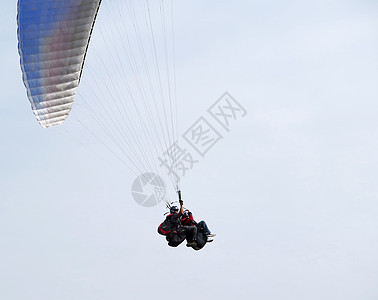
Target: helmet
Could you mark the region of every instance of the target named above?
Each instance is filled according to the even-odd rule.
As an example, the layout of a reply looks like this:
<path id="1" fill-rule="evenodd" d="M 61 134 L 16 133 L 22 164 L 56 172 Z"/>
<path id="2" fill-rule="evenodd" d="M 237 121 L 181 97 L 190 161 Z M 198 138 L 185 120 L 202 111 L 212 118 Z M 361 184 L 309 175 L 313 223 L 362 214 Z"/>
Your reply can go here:
<path id="1" fill-rule="evenodd" d="M 177 206 L 174 206 L 170 207 L 170 213 L 173 213 L 179 210 Z"/>

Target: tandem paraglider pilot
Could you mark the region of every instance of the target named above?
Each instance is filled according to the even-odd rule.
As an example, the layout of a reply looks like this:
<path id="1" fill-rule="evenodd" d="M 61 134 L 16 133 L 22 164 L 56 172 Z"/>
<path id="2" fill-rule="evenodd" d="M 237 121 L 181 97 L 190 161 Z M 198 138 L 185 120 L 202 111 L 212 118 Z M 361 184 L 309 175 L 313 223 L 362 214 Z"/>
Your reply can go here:
<path id="1" fill-rule="evenodd" d="M 171 206 L 168 214 L 163 222 L 159 225 L 158 229 L 158 233 L 165 236 L 169 246 L 174 247 L 179 246 L 186 238 L 187 242 L 186 247 L 191 247 L 195 250 L 199 250 L 203 248 L 207 242 L 212 242 L 215 235 L 209 229 L 205 221 L 202 221 L 198 223 L 194 221 L 192 213 L 188 210 L 184 211 L 183 202 L 181 198 L 181 193 L 182 192 L 178 191 L 179 197 L 180 209 L 176 206 Z"/>

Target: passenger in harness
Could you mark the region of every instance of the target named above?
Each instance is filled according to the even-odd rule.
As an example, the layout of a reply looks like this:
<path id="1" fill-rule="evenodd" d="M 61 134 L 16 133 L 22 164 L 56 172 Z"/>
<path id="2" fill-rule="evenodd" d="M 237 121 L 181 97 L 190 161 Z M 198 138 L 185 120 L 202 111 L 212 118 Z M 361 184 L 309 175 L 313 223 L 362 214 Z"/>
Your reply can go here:
<path id="1" fill-rule="evenodd" d="M 190 246 L 195 250 L 199 250 L 203 248 L 207 242 L 212 242 L 214 237 L 217 235 L 211 232 L 207 225 L 205 221 L 196 222 L 193 217 L 193 213 L 188 210 L 185 210 L 181 218 L 181 221 L 182 225 L 196 227 L 197 229 L 197 238 L 196 243 L 198 243 L 194 246 Z"/>

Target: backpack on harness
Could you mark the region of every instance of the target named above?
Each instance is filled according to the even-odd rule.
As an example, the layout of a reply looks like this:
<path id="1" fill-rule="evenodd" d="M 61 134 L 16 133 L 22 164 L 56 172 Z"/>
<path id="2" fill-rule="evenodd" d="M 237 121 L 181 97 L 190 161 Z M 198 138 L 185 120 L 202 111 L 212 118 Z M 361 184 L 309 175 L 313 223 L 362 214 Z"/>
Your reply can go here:
<path id="1" fill-rule="evenodd" d="M 159 225 L 157 232 L 162 235 L 167 236 L 172 230 L 172 225 L 170 221 L 171 214 Z"/>

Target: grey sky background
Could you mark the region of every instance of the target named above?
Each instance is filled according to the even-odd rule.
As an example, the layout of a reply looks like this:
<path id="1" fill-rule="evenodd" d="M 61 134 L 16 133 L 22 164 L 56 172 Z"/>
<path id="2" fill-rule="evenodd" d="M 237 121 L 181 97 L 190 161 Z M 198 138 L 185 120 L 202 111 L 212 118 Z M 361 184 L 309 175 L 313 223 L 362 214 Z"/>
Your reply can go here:
<path id="1" fill-rule="evenodd" d="M 177 61 L 182 131 L 194 123 L 227 90 L 248 110 L 247 117 L 234 122 L 229 133 L 223 132 L 224 137 L 183 180 L 184 201 L 198 220 L 205 219 L 218 237 L 198 253 L 184 247 L 168 248 L 163 237 L 156 233 L 157 225 L 163 220 L 164 207 L 144 208 L 135 203 L 130 194 L 130 179 L 124 174 L 56 131 L 41 129 L 32 114 L 22 81 L 17 50 L 16 21 L 16 1 L 3 1 L 0 16 L 1 85 L 0 136 L 0 299 L 139 299 L 175 297 L 182 299 L 313 299 L 374 300 L 378 298 L 378 190 L 377 186 L 378 160 L 378 114 L 377 3 L 373 1 L 182 1 L 176 4 Z"/>

